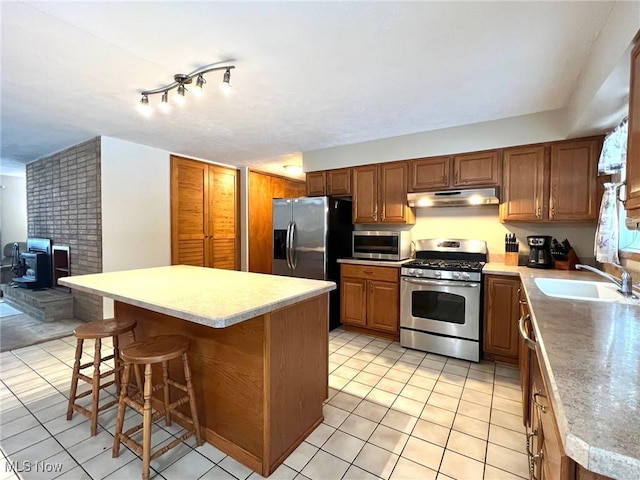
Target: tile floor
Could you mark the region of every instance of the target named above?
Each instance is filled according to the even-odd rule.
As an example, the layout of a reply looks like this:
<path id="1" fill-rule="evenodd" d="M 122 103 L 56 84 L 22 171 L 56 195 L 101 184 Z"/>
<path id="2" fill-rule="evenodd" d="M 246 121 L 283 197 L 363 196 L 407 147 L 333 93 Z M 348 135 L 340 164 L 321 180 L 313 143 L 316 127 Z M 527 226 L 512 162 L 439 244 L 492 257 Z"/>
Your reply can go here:
<path id="1" fill-rule="evenodd" d="M 324 408 L 325 421 L 296 449 L 270 478 L 275 480 L 402 479 L 412 480 L 447 479 L 508 479 L 528 478 L 524 431 L 520 418 L 521 404 L 517 368 L 489 363 L 473 363 L 405 349 L 398 344 L 337 329 L 330 334 L 330 397 Z M 0 354 L 0 443 L 4 461 L 0 468 L 0 480 L 20 478 L 31 479 L 119 479 L 140 478 L 141 460 L 123 445 L 119 459 L 111 458 L 116 406 L 101 414 L 99 434 L 91 439 L 87 418 L 76 413 L 70 422 L 65 419 L 75 342 L 73 336 L 61 339 Z M 208 444 L 197 448 L 191 439 L 152 462 L 152 477 L 159 479 L 258 479 L 263 478 Z M 152 440 L 155 445 L 169 442 L 182 431 L 179 426 L 167 427 L 160 421 L 154 428 Z M 139 414 L 129 411 L 125 426 L 139 422 Z M 87 359 L 93 345 L 86 345 Z"/>

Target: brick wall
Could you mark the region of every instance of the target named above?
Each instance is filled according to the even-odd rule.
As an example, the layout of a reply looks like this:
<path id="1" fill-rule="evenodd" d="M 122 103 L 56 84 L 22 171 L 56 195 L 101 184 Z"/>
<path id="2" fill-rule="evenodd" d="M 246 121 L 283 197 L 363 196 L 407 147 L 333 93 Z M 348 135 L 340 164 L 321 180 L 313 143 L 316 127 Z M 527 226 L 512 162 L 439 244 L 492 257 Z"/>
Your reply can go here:
<path id="1" fill-rule="evenodd" d="M 70 245 L 71 271 L 72 275 L 77 275 L 102 272 L 101 186 L 100 173 L 100 137 L 95 138 L 26 165 L 28 236 L 51 238 L 53 244 Z M 93 320 L 102 318 L 102 298 L 98 296 L 74 292 L 74 317 L 85 320 Z"/>

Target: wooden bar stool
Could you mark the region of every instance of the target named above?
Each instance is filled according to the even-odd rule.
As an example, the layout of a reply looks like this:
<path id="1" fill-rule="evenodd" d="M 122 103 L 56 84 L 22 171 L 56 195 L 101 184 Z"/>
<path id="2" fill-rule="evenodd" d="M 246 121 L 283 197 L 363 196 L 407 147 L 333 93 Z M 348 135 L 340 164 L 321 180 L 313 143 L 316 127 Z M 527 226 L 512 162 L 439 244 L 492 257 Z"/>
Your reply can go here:
<path id="1" fill-rule="evenodd" d="M 119 400 L 118 414 L 112 456 L 118 458 L 121 441 L 143 458 L 142 480 L 149 480 L 150 462 L 188 438 L 195 434 L 198 446 L 203 443 L 199 422 L 187 353 L 190 343 L 188 338 L 176 335 L 161 335 L 133 343 L 122 350 L 121 355 L 124 365 L 124 369 Z M 171 413 L 187 424 L 187 432 L 156 452 L 151 453 L 151 430 L 154 422 L 163 416 L 167 425 L 171 425 Z M 143 395 L 128 395 L 131 366 L 144 365 Z M 169 378 L 168 369 L 168 361 L 182 357 L 186 385 L 181 384 Z M 122 433 L 125 413 L 127 405 L 143 415 L 143 422 Z M 162 363 L 163 382 L 152 386 L 152 364 Z M 187 393 L 175 402 L 171 402 L 169 385 Z M 163 388 L 163 401 L 153 398 L 153 406 L 156 411 L 152 413 L 152 393 Z M 189 402 L 191 418 L 176 410 L 180 406 Z M 142 445 L 132 439 L 131 435 L 143 429 L 143 441 Z"/>
<path id="2" fill-rule="evenodd" d="M 118 336 L 128 332 L 133 342 L 135 339 L 134 330 L 137 321 L 131 320 L 105 319 L 78 326 L 73 332 L 77 339 L 77 344 L 67 414 L 67 420 L 71 420 L 74 410 L 90 418 L 91 422 L 91 435 L 95 436 L 97 432 L 97 419 L 100 412 L 118 403 L 117 398 L 99 407 L 99 391 L 116 383 L 116 393 L 120 394 L 120 384 L 122 365 L 119 353 L 119 343 Z M 95 340 L 94 361 L 80 365 L 84 340 L 91 340 Z M 107 337 L 112 337 L 114 354 L 105 357 L 101 357 L 101 340 Z M 93 394 L 91 410 L 76 404 L 76 400 L 84 397 Z M 80 394 L 76 394 L 79 379 L 92 385 L 92 389 Z M 114 368 L 104 372 L 100 373 L 100 363 L 114 359 Z M 93 373 L 92 378 L 79 372 L 80 371 L 93 365 Z M 114 374 L 114 379 L 104 384 L 100 383 L 101 379 Z M 139 371 L 137 373 L 138 386 L 140 384 Z"/>

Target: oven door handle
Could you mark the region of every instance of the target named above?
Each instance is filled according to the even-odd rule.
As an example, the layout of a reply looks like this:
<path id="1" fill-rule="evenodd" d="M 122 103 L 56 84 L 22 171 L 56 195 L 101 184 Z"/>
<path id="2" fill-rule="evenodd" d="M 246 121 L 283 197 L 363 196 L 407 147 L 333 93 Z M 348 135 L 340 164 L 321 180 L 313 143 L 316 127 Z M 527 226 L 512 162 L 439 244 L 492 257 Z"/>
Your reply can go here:
<path id="1" fill-rule="evenodd" d="M 421 285 L 425 285 L 446 286 L 459 287 L 476 288 L 480 286 L 480 283 L 473 283 L 453 281 L 439 280 L 417 279 L 409 277 L 402 277 L 402 280 L 406 282 Z"/>

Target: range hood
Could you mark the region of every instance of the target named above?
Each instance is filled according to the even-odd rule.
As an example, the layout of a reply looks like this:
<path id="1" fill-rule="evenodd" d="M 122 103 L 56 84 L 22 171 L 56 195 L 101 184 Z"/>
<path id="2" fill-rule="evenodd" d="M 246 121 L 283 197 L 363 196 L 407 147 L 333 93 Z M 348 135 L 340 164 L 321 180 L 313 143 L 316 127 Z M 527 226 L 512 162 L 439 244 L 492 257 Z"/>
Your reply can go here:
<path id="1" fill-rule="evenodd" d="M 408 193 L 407 198 L 410 207 L 456 207 L 463 206 L 492 205 L 499 204 L 499 192 L 497 187 L 493 188 L 456 190 L 452 190 L 433 192 Z"/>

